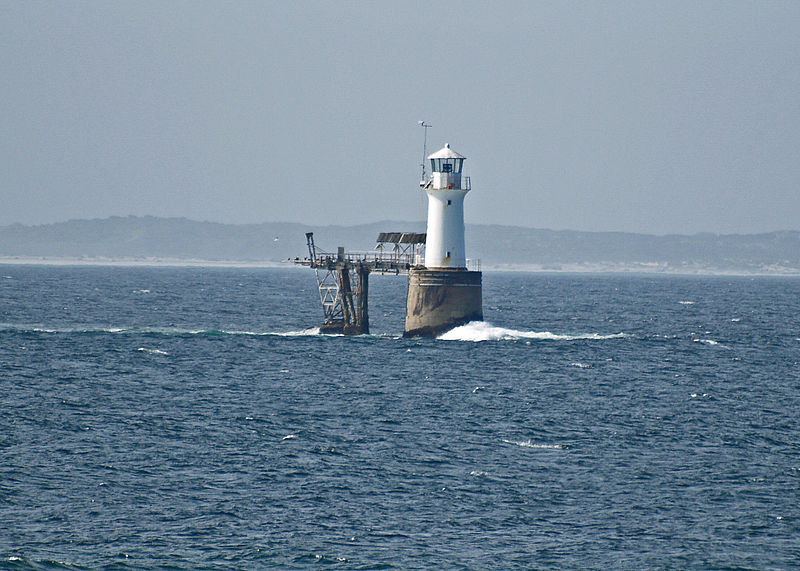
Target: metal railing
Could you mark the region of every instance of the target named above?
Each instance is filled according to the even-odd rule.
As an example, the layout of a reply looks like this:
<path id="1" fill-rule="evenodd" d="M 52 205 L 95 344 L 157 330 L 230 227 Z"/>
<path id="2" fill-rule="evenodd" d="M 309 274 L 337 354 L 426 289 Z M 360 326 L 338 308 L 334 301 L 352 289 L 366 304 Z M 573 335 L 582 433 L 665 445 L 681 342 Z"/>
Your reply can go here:
<path id="1" fill-rule="evenodd" d="M 425 262 L 425 254 L 413 252 L 390 252 L 378 250 L 372 250 L 368 251 L 355 251 L 347 252 L 341 259 L 337 254 L 318 251 L 315 261 L 315 265 L 324 265 L 344 261 L 352 264 L 365 263 L 378 265 L 407 266 L 412 267 L 419 266 L 423 266 Z M 467 269 L 471 271 L 481 271 L 482 265 L 482 260 L 476 258 L 472 259 L 469 258 L 465 260 Z M 304 261 L 308 261 L 307 257 Z"/>
<path id="2" fill-rule="evenodd" d="M 369 251 L 351 251 L 346 253 L 344 259 L 349 262 L 382 262 L 400 264 L 409 264 L 413 263 L 415 254 L 412 252 L 400 252 L 377 250 L 371 250 Z"/>
<path id="3" fill-rule="evenodd" d="M 461 176 L 461 182 L 460 189 L 469 191 L 471 188 L 471 176 Z M 420 188 L 424 190 L 425 189 L 430 187 L 433 182 L 433 178 L 429 176 L 428 180 L 424 180 L 420 182 Z"/>
<path id="4" fill-rule="evenodd" d="M 393 272 L 406 270 L 411 267 L 424 261 L 424 255 L 408 251 L 404 252 L 379 250 L 361 251 L 352 251 L 341 254 L 326 252 L 317 250 L 314 259 L 295 260 L 295 263 L 323 268 L 345 263 L 352 265 L 366 264 L 372 267 L 372 271 L 382 272 L 386 271 Z"/>

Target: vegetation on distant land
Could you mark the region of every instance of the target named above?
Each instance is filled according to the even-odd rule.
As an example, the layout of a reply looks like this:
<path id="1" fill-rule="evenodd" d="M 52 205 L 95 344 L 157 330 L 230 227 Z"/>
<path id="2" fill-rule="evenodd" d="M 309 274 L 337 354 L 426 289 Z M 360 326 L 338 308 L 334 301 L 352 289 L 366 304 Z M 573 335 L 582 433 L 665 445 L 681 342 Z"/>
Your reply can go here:
<path id="1" fill-rule="evenodd" d="M 294 223 L 272 223 L 237 225 L 194 221 L 183 218 L 131 217 L 79 220 L 36 226 L 13 225 L 0 227 L 0 256 L 7 258 L 20 257 L 98 259 L 186 259 L 215 261 L 272 262 L 306 255 L 305 232 L 314 231 L 318 246 L 333 252 L 339 244 L 350 250 L 373 249 L 379 231 L 424 231 L 424 222 L 405 222 L 387 221 L 350 227 L 336 226 L 313 227 Z M 467 249 L 469 257 L 481 259 L 484 268 L 499 267 L 553 270 L 619 270 L 711 272 L 800 273 L 800 232 L 786 231 L 745 235 L 724 235 L 708 234 L 659 236 L 633 233 L 559 231 L 495 225 L 467 225 Z"/>

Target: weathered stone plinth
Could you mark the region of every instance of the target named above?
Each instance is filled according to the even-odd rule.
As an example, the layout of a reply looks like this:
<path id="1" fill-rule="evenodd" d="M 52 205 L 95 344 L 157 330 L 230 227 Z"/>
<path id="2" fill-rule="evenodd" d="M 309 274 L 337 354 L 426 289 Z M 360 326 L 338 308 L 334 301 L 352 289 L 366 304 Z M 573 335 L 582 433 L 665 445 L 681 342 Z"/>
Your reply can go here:
<path id="1" fill-rule="evenodd" d="M 404 337 L 423 336 L 434 337 L 448 330 L 471 321 L 483 320 L 482 305 L 482 272 L 457 269 L 411 269 L 409 273 L 407 304 Z"/>

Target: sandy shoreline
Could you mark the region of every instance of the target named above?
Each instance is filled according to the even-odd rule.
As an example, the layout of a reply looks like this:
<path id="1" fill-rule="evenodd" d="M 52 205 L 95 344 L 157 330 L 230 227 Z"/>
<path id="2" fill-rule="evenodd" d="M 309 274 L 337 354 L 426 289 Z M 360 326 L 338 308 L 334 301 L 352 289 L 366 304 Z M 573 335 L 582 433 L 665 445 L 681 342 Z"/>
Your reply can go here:
<path id="1" fill-rule="evenodd" d="M 699 266 L 688 266 L 676 267 L 658 263 L 592 263 L 576 264 L 530 264 L 496 265 L 484 264 L 482 270 L 486 272 L 517 272 L 563 274 L 624 274 L 708 276 L 800 277 L 800 269 L 781 266 L 769 266 L 751 270 L 710 268 Z M 104 258 L 40 257 L 8 256 L 0 258 L 0 265 L 88 266 L 127 267 L 182 267 L 257 268 L 288 268 L 305 269 L 288 261 L 218 260 L 162 258 Z"/>
<path id="2" fill-rule="evenodd" d="M 18 257 L 0 257 L 0 265 L 38 265 L 61 266 L 104 266 L 127 267 L 219 267 L 242 268 L 283 268 L 296 267 L 288 262 L 261 261 L 213 260 L 190 259 L 156 258 L 85 258 L 57 257 Z"/>

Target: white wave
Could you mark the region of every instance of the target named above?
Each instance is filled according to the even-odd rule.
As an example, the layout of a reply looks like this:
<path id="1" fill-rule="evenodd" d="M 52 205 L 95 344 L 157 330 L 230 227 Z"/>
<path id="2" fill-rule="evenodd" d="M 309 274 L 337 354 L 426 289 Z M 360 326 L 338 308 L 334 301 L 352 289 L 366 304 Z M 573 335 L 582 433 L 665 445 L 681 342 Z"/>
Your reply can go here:
<path id="1" fill-rule="evenodd" d="M 33 332 L 58 333 L 70 334 L 73 333 L 125 333 L 131 331 L 131 330 L 123 328 L 83 327 L 54 328 L 39 327 L 34 327 L 29 330 Z"/>
<path id="2" fill-rule="evenodd" d="M 296 439 L 299 437 L 295 434 L 288 434 L 281 439 L 282 441 Z"/>
<path id="3" fill-rule="evenodd" d="M 219 330 L 218 333 L 228 335 L 261 336 L 295 337 L 314 336 L 318 336 L 322 335 L 327 336 L 344 336 L 341 334 L 322 334 L 319 327 L 314 327 L 306 329 L 293 331 L 288 331 L 282 332 L 278 331 L 262 332 L 242 330 Z M 211 333 L 211 331 L 199 331 L 195 333 Z"/>
<path id="4" fill-rule="evenodd" d="M 157 355 L 168 355 L 169 353 L 165 351 L 157 349 L 150 349 L 143 347 L 139 347 L 136 351 Z"/>
<path id="5" fill-rule="evenodd" d="M 593 365 L 577 362 L 573 362 L 569 364 L 571 365 L 569 366 L 580 368 L 591 368 L 592 366 Z"/>
<path id="6" fill-rule="evenodd" d="M 209 335 L 253 336 L 259 337 L 264 336 L 293 337 L 320 335 L 320 329 L 317 327 L 302 330 L 281 332 L 282 331 L 262 331 L 240 330 L 231 330 L 223 329 L 217 330 L 213 329 L 207 330 L 202 329 L 196 330 L 165 329 L 146 331 L 150 332 L 172 334 Z"/>
<path id="7" fill-rule="evenodd" d="M 719 345 L 719 342 L 709 339 L 693 339 L 693 342 L 698 343 L 702 343 L 707 344 L 713 346 Z"/>
<path id="8" fill-rule="evenodd" d="M 474 341 L 515 340 L 526 339 L 549 340 L 602 340 L 629 337 L 624 333 L 605 335 L 590 333 L 570 335 L 555 334 L 548 331 L 539 332 L 535 331 L 524 331 L 494 326 L 488 322 L 474 321 L 448 331 L 437 338 L 441 340 L 458 341 Z"/>
<path id="9" fill-rule="evenodd" d="M 203 336 L 241 336 L 262 337 L 266 336 L 277 337 L 308 337 L 312 336 L 327 337 L 345 337 L 340 333 L 322 333 L 319 327 L 288 331 L 264 331 L 225 329 L 196 329 L 173 327 L 105 327 L 92 325 L 72 327 L 53 327 L 25 324 L 0 323 L 0 331 L 17 331 L 23 333 L 82 334 L 99 334 L 104 333 L 117 334 L 180 336 L 194 335 Z M 380 334 L 378 335 L 359 335 L 358 337 L 368 337 L 395 340 L 402 339 L 402 336 Z"/>
<path id="10" fill-rule="evenodd" d="M 151 290 L 149 289 L 137 289 L 132 291 L 134 292 L 132 293 L 146 294 L 151 292 Z"/>
<path id="11" fill-rule="evenodd" d="M 535 443 L 530 440 L 522 441 L 517 441 L 502 439 L 502 442 L 526 448 L 539 449 L 562 449 L 562 446 L 558 444 L 547 444 Z"/>
<path id="12" fill-rule="evenodd" d="M 98 327 L 94 326 L 60 327 L 35 326 L 24 324 L 0 323 L 0 330 L 14 330 L 23 332 L 62 334 L 97 334 L 101 333 L 118 334 L 136 334 L 179 335 L 221 335 L 244 336 L 268 336 L 291 337 L 310 336 L 321 335 L 318 327 L 295 331 L 263 331 L 208 329 L 187 329 L 172 327 Z"/>
<path id="13" fill-rule="evenodd" d="M 679 301 L 678 303 L 682 305 L 693 305 L 697 302 L 691 301 Z"/>
<path id="14" fill-rule="evenodd" d="M 304 329 L 304 330 L 284 332 L 280 333 L 270 333 L 270 335 L 284 336 L 286 337 L 311 336 L 320 335 L 320 327 L 314 327 L 312 328 Z"/>

